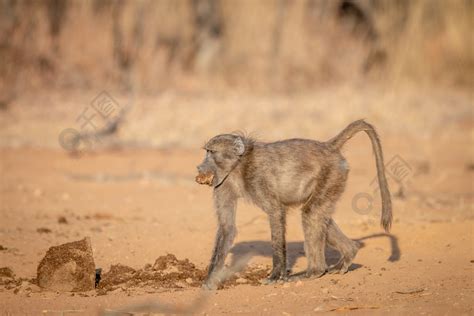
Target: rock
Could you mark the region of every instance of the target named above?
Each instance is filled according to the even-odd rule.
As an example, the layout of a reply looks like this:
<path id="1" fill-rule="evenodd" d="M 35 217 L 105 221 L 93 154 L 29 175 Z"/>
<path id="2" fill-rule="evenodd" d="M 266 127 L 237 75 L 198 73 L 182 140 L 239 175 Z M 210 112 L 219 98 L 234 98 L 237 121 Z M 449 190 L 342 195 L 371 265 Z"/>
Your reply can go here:
<path id="1" fill-rule="evenodd" d="M 37 275 L 38 285 L 43 288 L 58 291 L 88 291 L 94 289 L 96 273 L 91 244 L 89 237 L 82 240 L 51 247 L 47 252 L 45 256 L 41 261 L 37 269 Z"/>

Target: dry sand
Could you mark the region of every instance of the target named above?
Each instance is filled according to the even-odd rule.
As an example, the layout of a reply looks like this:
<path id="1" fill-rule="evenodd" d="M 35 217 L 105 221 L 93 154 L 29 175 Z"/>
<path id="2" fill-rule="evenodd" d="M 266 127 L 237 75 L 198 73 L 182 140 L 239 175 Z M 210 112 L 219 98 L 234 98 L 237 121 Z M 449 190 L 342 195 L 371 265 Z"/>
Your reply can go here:
<path id="1" fill-rule="evenodd" d="M 105 309 L 115 310 L 125 306 L 147 302 L 188 311 L 211 314 L 240 313 L 283 315 L 335 311 L 350 313 L 472 314 L 474 297 L 473 284 L 474 253 L 473 248 L 473 154 L 468 149 L 472 142 L 472 122 L 462 117 L 450 118 L 449 136 L 440 137 L 431 129 L 426 133 L 411 137 L 398 133 L 381 118 L 370 114 L 381 132 L 387 162 L 406 163 L 407 173 L 401 185 L 389 176 L 394 205 L 394 221 L 392 234 L 384 234 L 379 226 L 380 202 L 371 182 L 375 175 L 375 166 L 368 139 L 362 135 L 357 136 L 344 148 L 351 170 L 347 187 L 334 217 L 346 234 L 363 245 L 348 273 L 344 275 L 326 275 L 318 279 L 263 286 L 256 281 L 266 273 L 271 263 L 270 233 L 265 214 L 251 205 L 240 203 L 237 216 L 238 236 L 227 263 L 231 267 L 248 253 L 247 271 L 233 276 L 224 289 L 203 295 L 198 286 L 210 257 L 216 225 L 212 207 L 211 188 L 194 183 L 195 167 L 203 157 L 198 146 L 167 146 L 161 149 L 109 149 L 74 157 L 53 146 L 34 148 L 24 145 L 30 141 L 36 145 L 64 121 L 44 130 L 30 130 L 29 126 L 46 126 L 46 120 L 24 121 L 17 127 L 10 121 L 33 114 L 20 114 L 20 108 L 2 114 L 2 123 L 10 122 L 2 132 L 2 143 L 16 143 L 22 146 L 1 148 L 1 176 L 0 267 L 10 267 L 22 285 L 11 287 L 0 285 L 1 313 L 7 315 L 59 315 L 59 311 L 75 311 L 74 315 L 89 315 Z M 60 293 L 41 291 L 27 282 L 36 277 L 36 267 L 49 247 L 87 237 L 91 238 L 96 266 L 103 269 L 103 288 L 85 293 Z M 289 264 L 294 272 L 304 270 L 305 262 L 299 213 L 295 210 L 288 216 L 288 239 Z M 168 271 L 176 280 L 163 287 L 163 277 L 136 282 L 137 274 L 154 268 L 158 271 Z M 373 209 L 366 214 L 354 211 L 353 200 L 360 193 L 374 196 Z M 134 276 L 106 291 L 100 290 L 107 286 L 106 275 L 112 265 L 116 271 Z M 13 135 L 15 129 L 24 132 L 21 139 L 6 139 L 6 134 Z M 337 254 L 328 248 L 328 262 L 337 261 Z M 298 131 L 283 124 L 285 135 Z M 324 136 L 337 132 L 335 122 Z M 426 117 L 431 118 L 437 115 L 429 112 Z"/>

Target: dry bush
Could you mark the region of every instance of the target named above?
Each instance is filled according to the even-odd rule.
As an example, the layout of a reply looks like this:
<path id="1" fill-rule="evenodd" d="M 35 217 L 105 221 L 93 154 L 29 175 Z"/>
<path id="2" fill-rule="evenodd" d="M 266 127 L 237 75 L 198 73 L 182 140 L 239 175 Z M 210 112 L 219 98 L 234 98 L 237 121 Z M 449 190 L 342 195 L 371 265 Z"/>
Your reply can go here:
<path id="1" fill-rule="evenodd" d="M 154 92 L 169 88 L 190 89 L 210 89 L 225 88 L 267 91 L 293 92 L 324 87 L 335 83 L 382 79 L 391 84 L 418 82 L 469 87 L 473 82 L 472 26 L 473 16 L 473 2 L 468 0 L 418 0 L 414 1 L 366 0 L 296 0 L 233 1 L 201 0 L 120 1 L 114 0 L 64 1 L 1 0 L 0 5 L 0 79 L 2 99 L 25 89 L 48 86 L 82 88 L 111 86 L 120 88 L 132 82 L 137 90 Z"/>

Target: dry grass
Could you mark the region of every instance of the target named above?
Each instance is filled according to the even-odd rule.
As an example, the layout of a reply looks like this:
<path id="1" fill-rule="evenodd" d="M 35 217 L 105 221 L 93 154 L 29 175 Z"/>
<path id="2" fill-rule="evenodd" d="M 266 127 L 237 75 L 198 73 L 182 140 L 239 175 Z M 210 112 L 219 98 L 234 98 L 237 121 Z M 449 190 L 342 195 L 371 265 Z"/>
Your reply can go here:
<path id="1" fill-rule="evenodd" d="M 192 90 L 238 89 L 256 91 L 300 92 L 347 82 L 384 81 L 390 85 L 413 84 L 436 84 L 469 88 L 473 83 L 472 25 L 473 17 L 473 2 L 461 0 L 373 1 L 282 1 L 278 0 L 252 1 L 143 1 L 50 1 L 40 2 L 24 0 L 15 2 L 5 1 L 0 2 L 0 43 L 2 102 L 19 94 L 22 90 L 46 86 L 83 88 L 113 86 L 121 88 L 130 76 L 136 90 L 152 92 L 173 88 Z M 342 10 L 343 2 L 354 3 L 352 9 Z"/>

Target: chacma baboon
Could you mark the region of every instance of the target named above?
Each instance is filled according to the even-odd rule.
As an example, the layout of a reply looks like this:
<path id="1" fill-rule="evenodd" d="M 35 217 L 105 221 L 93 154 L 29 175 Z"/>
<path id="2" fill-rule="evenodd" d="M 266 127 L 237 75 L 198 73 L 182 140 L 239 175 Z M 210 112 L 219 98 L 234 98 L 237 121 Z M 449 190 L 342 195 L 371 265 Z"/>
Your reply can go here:
<path id="1" fill-rule="evenodd" d="M 206 154 L 204 161 L 197 167 L 198 171 L 196 182 L 213 186 L 213 197 L 218 220 L 218 227 L 215 244 L 204 287 L 211 289 L 215 288 L 219 281 L 214 278 L 215 272 L 221 269 L 236 234 L 235 219 L 237 200 L 243 198 L 253 203 L 264 211 L 269 217 L 273 255 L 273 269 L 265 282 L 269 283 L 279 280 L 287 280 L 285 229 L 287 208 L 301 206 L 303 228 L 305 239 L 305 251 L 308 262 L 305 277 L 318 277 L 326 273 L 328 269 L 325 259 L 325 244 L 327 244 L 342 254 L 339 262 L 329 268 L 330 272 L 346 273 L 358 250 L 357 244 L 343 234 L 331 217 L 337 201 L 343 192 L 349 171 L 347 163 L 340 151 L 345 142 L 358 132 L 365 131 L 370 138 L 375 156 L 379 184 L 382 202 L 381 224 L 387 232 L 390 228 L 392 220 L 391 199 L 384 171 L 383 155 L 379 138 L 373 126 L 360 119 L 352 123 L 335 137 L 326 142 L 303 139 L 291 139 L 269 143 L 258 142 L 248 137 L 235 134 L 224 134 L 216 136 L 209 140 L 204 147 Z"/>

